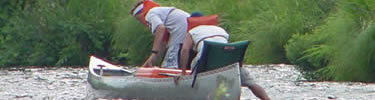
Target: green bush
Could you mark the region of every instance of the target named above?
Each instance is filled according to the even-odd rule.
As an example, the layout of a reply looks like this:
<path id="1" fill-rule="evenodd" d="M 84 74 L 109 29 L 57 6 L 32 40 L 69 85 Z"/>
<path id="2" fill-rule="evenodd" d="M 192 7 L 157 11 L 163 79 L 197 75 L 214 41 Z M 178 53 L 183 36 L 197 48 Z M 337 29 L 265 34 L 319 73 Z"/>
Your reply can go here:
<path id="1" fill-rule="evenodd" d="M 299 34 L 295 34 L 288 42 L 288 43 L 285 47 L 288 60 L 292 63 L 298 65 L 297 69 L 299 69 L 305 77 L 306 79 L 311 80 L 317 80 L 319 74 L 315 73 L 315 71 L 320 69 L 326 67 L 329 62 L 330 57 L 330 53 L 332 53 L 332 48 L 324 44 L 324 41 L 326 41 L 327 37 L 323 35 L 319 35 L 303 34 L 305 35 Z"/>
<path id="2" fill-rule="evenodd" d="M 87 65 L 88 61 L 88 55 L 93 54 L 104 57 L 112 55 L 110 54 L 111 48 L 111 41 L 113 30 L 113 23 L 115 18 L 120 11 L 117 11 L 118 7 L 116 5 L 121 1 L 92 1 L 88 0 L 72 1 L 61 1 L 40 0 L 33 2 L 27 2 L 20 6 L 15 13 L 9 20 L 11 20 L 1 30 L 7 35 L 3 35 L 2 48 L 0 52 L 2 55 L 0 58 L 0 65 L 5 66 L 18 66 L 27 65 L 48 66 L 59 65 L 57 66 L 66 65 Z"/>
<path id="3" fill-rule="evenodd" d="M 282 0 L 278 0 L 274 1 L 258 1 L 261 3 L 253 3 L 264 5 L 261 7 L 254 5 L 249 7 L 255 7 L 251 9 L 261 9 L 250 15 L 255 17 L 250 17 L 241 23 L 234 25 L 240 25 L 231 30 L 236 30 L 232 36 L 234 40 L 241 40 L 245 39 L 255 41 L 249 47 L 246 62 L 249 63 L 259 64 L 268 63 L 287 63 L 284 47 L 293 34 L 311 32 L 313 28 L 321 24 L 322 22 L 321 18 L 327 17 L 329 10 L 331 9 L 325 6 L 333 7 L 332 0 L 320 0 L 316 1 L 306 0 L 290 0 L 286 1 Z"/>

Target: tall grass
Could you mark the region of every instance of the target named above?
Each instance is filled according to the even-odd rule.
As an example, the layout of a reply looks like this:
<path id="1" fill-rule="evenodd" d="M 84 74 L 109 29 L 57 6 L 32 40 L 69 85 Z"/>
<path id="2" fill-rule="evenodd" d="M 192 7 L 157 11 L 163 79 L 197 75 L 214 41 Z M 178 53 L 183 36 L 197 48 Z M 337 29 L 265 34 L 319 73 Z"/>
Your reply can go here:
<path id="1" fill-rule="evenodd" d="M 280 0 L 274 1 L 265 1 L 259 2 L 263 4 L 261 8 L 256 5 L 250 6 L 254 9 L 259 8 L 263 11 L 257 11 L 253 13 L 254 17 L 251 17 L 239 24 L 234 24 L 239 26 L 233 29 L 235 30 L 234 40 L 241 40 L 245 39 L 254 41 L 254 43 L 250 45 L 246 61 L 248 63 L 262 64 L 265 63 L 283 63 L 288 62 L 285 55 L 284 46 L 293 34 L 310 32 L 315 27 L 321 23 L 321 19 L 319 18 L 324 18 L 328 14 L 319 2 L 326 2 L 328 6 L 333 6 L 328 4 L 332 1 L 321 1 L 299 0 L 290 0 L 286 1 Z"/>
<path id="2" fill-rule="evenodd" d="M 340 3 L 340 8 L 343 13 L 340 13 L 341 17 L 348 17 L 353 20 L 347 20 L 345 24 L 350 23 L 355 23 L 345 28 L 351 29 L 347 31 L 342 33 L 336 33 L 337 37 L 334 38 L 334 41 L 330 41 L 332 42 L 334 48 L 337 48 L 337 50 L 334 54 L 330 64 L 328 68 L 331 73 L 326 76 L 331 76 L 333 80 L 342 81 L 375 81 L 374 74 L 375 71 L 374 66 L 374 52 L 375 54 L 374 47 L 375 43 L 373 37 L 375 33 L 375 25 L 374 21 L 375 15 L 375 10 L 373 6 L 375 2 L 368 0 L 352 1 L 354 0 L 345 0 Z"/>
<path id="3" fill-rule="evenodd" d="M 366 82 L 371 81 L 375 81 L 374 74 L 375 76 L 375 70 L 374 66 L 375 58 L 374 52 L 375 46 L 374 36 L 375 34 L 375 23 L 370 24 L 372 25 L 365 26 L 365 27 L 362 32 L 359 32 L 357 36 L 351 39 L 352 41 L 351 41 L 345 45 L 342 45 L 341 48 L 332 60 L 332 63 L 328 67 L 331 72 L 328 76 L 332 76 L 334 80 L 339 81 L 364 81 Z"/>
<path id="4" fill-rule="evenodd" d="M 373 75 L 375 71 L 373 65 L 374 59 L 373 50 L 374 42 L 372 37 L 374 33 L 374 8 L 369 5 L 374 5 L 375 2 L 368 0 L 344 0 L 340 1 L 337 1 L 337 9 L 331 13 L 329 17 L 325 19 L 325 23 L 315 29 L 311 34 L 300 36 L 296 35 L 288 42 L 287 49 L 288 58 L 295 64 L 299 65 L 300 70 L 305 71 L 307 79 L 322 80 L 349 81 L 374 81 Z M 304 42 L 308 44 L 305 45 L 301 44 Z"/>

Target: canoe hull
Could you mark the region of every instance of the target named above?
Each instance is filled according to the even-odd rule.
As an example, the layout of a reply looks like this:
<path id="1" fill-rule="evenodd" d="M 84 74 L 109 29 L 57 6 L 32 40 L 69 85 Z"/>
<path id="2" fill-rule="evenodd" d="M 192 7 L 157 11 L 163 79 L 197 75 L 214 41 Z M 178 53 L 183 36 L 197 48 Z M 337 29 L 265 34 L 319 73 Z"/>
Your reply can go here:
<path id="1" fill-rule="evenodd" d="M 198 74 L 198 77 L 194 87 L 191 87 L 192 79 L 190 75 L 181 77 L 177 85 L 172 78 L 150 78 L 127 76 L 101 76 L 94 72 L 90 69 L 88 77 L 88 99 L 95 99 L 99 98 L 104 99 L 115 99 L 119 98 L 126 99 L 158 100 L 211 100 L 215 99 L 224 100 L 239 100 L 240 94 L 240 83 L 239 64 L 235 64 L 211 71 Z M 90 62 L 90 68 L 97 66 L 94 63 L 93 67 Z"/>

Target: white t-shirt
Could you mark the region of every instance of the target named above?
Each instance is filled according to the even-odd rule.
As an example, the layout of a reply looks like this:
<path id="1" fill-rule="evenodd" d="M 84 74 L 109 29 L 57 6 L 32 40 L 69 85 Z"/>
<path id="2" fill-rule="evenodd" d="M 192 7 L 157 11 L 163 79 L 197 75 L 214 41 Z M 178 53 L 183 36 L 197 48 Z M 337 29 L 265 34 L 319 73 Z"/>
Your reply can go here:
<path id="1" fill-rule="evenodd" d="M 151 29 L 152 31 L 152 33 L 153 35 L 158 25 L 163 24 L 165 23 L 163 22 L 165 22 L 168 15 L 172 9 L 176 9 L 173 7 L 155 7 L 151 9 L 150 9 L 146 16 L 145 15 L 145 19 L 147 23 Z"/>
<path id="2" fill-rule="evenodd" d="M 189 33 L 191 34 L 192 38 L 193 41 L 195 45 L 198 45 L 198 41 L 199 42 L 203 39 L 208 37 L 215 36 L 217 35 L 222 36 L 227 39 L 229 39 L 229 35 L 223 28 L 213 25 L 201 25 L 199 26 L 198 26 L 190 30 Z M 194 49 L 196 49 L 195 47 Z"/>
<path id="3" fill-rule="evenodd" d="M 172 46 L 173 45 L 178 45 L 182 44 L 185 38 L 187 30 L 187 17 L 191 16 L 190 15 L 190 14 L 182 10 L 174 8 L 175 7 L 154 7 L 149 11 L 145 17 L 146 21 L 151 29 L 152 30 L 152 34 L 154 35 L 156 31 L 158 25 L 163 24 L 167 29 L 170 34 L 169 35 L 168 47 Z"/>

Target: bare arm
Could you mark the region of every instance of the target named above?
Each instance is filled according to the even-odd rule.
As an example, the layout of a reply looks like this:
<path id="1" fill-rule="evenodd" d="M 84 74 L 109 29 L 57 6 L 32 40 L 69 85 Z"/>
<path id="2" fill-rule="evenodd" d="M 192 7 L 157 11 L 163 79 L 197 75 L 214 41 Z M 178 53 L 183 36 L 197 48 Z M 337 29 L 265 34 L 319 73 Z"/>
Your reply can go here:
<path id="1" fill-rule="evenodd" d="M 188 32 L 187 34 L 182 47 L 180 56 L 180 60 L 182 71 L 182 75 L 185 75 L 185 73 L 187 66 L 190 54 L 190 50 L 192 49 L 193 45 L 193 41 L 191 36 Z"/>
<path id="2" fill-rule="evenodd" d="M 157 51 L 157 53 L 152 53 L 146 61 L 143 66 L 145 67 L 149 67 L 153 66 L 153 62 L 154 64 L 160 54 L 163 53 L 166 47 L 166 43 L 163 40 L 163 38 L 165 34 L 164 34 L 166 29 L 164 25 L 160 24 L 155 31 L 154 36 L 155 34 L 153 44 L 152 51 Z"/>

